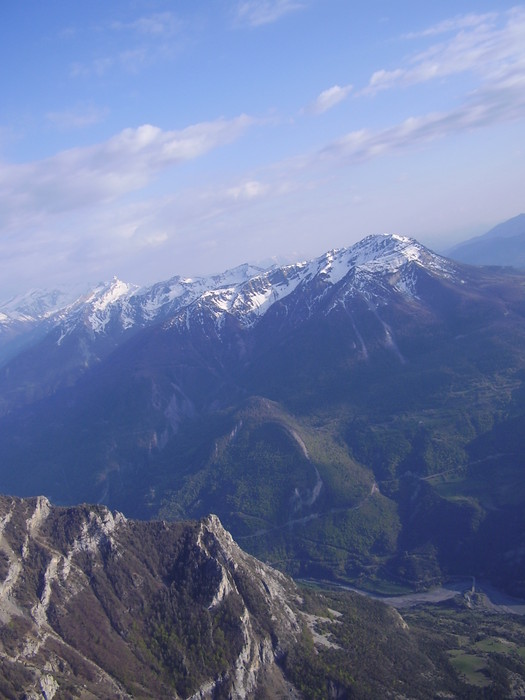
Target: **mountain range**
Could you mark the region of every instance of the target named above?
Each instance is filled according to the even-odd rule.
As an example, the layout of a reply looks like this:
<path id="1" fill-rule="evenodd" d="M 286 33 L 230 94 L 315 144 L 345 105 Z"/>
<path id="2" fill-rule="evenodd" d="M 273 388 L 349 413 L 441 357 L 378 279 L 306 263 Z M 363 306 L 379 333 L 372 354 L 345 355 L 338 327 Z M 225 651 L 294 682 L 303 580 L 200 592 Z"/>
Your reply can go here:
<path id="1" fill-rule="evenodd" d="M 281 301 L 285 305 L 296 300 L 315 306 L 322 302 L 324 293 L 345 278 L 353 297 L 367 298 L 371 304 L 389 289 L 388 278 L 398 274 L 393 290 L 414 296 L 411 263 L 426 261 L 429 269 L 442 266 L 444 275 L 453 274 L 453 267 L 415 242 L 395 236 L 372 236 L 351 248 L 333 251 L 313 261 L 266 270 L 245 265 L 208 278 L 186 279 L 179 277 L 142 289 L 114 278 L 108 285 L 103 285 L 65 305 L 57 303 L 64 296 L 57 291 L 39 294 L 35 291 L 0 306 L 0 324 L 4 365 L 14 353 L 18 358 L 3 375 L 14 375 L 4 386 L 3 398 L 4 412 L 17 403 L 33 400 L 31 392 L 52 393 L 58 384 L 69 383 L 139 331 L 164 322 L 168 327 L 220 340 L 226 325 L 247 331 L 253 330 L 268 313 L 273 316 Z M 47 388 L 45 376 L 54 364 L 59 366 L 49 379 L 53 385 Z M 302 308 L 298 313 L 298 321 L 311 313 Z"/>
<path id="2" fill-rule="evenodd" d="M 458 244 L 445 253 L 450 257 L 461 262 L 476 265 L 512 266 L 521 269 L 525 269 L 525 214 L 522 213 L 496 226 L 486 233 Z"/>
<path id="3" fill-rule="evenodd" d="M 54 296 L 23 311 L 14 304 L 0 306 L 3 350 L 0 372 L 0 491 L 20 496 L 46 495 L 56 504 L 101 503 L 135 518 L 199 519 L 214 511 L 245 549 L 293 575 L 376 587 L 423 588 L 454 574 L 484 575 L 515 593 L 525 593 L 523 456 L 525 336 L 525 275 L 513 270 L 467 266 L 435 254 L 415 240 L 394 235 L 372 236 L 350 247 L 329 252 L 312 261 L 265 269 L 246 265 L 209 278 L 175 278 L 141 290 L 117 280 L 63 306 Z"/>

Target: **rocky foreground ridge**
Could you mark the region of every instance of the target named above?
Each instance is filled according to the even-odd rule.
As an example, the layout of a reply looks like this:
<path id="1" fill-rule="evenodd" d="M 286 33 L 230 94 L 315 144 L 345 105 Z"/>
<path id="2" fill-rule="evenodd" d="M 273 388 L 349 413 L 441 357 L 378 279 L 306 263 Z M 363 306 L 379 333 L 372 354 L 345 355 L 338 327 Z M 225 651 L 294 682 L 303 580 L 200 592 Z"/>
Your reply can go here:
<path id="1" fill-rule="evenodd" d="M 380 604 L 347 594 L 330 599 L 297 587 L 292 580 L 243 552 L 213 514 L 197 522 L 134 522 L 101 506 L 53 507 L 46 498 L 20 499 L 0 496 L 0 697 L 30 699 L 89 698 L 262 698 L 429 697 L 430 688 L 449 688 L 448 673 L 419 648 L 419 642 L 398 613 Z"/>
<path id="2" fill-rule="evenodd" d="M 6 697 L 49 698 L 56 697 L 185 697 L 204 698 L 217 696 L 246 697 L 262 684 L 293 698 L 293 692 L 276 663 L 290 644 L 296 641 L 303 623 L 297 608 L 301 598 L 291 580 L 241 551 L 213 514 L 197 523 L 174 524 L 133 522 L 102 507 L 53 508 L 45 497 L 25 500 L 1 497 L 0 502 L 0 690 Z"/>

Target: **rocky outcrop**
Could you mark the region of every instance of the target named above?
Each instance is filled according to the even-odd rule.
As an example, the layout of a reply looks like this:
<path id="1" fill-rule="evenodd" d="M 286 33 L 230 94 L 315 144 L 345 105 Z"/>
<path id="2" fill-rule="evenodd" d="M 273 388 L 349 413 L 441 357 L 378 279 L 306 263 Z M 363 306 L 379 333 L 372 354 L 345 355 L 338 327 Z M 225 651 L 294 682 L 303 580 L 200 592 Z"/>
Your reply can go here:
<path id="1" fill-rule="evenodd" d="M 0 496 L 0 696 L 36 698 L 71 697 L 177 697 L 208 698 L 222 696 L 242 699 L 252 697 L 261 686 L 276 688 L 287 697 L 297 696 L 278 665 L 281 657 L 302 631 L 303 619 L 297 607 L 301 600 L 293 581 L 243 552 L 213 514 L 197 523 L 142 523 L 129 520 L 102 507 L 53 508 L 46 498 L 18 499 Z"/>
<path id="2" fill-rule="evenodd" d="M 414 633 L 398 613 L 377 602 L 352 593 L 322 593 L 299 587 L 289 578 L 241 550 L 214 514 L 192 522 L 133 521 L 102 506 L 53 507 L 46 498 L 20 499 L 0 496 L 0 698 L 36 700 L 93 699 L 249 700 L 380 697 L 390 699 L 434 697 L 439 689 L 450 697 L 462 697 L 456 676 L 441 658 L 433 659 L 431 637 L 419 646 L 421 631 Z"/>

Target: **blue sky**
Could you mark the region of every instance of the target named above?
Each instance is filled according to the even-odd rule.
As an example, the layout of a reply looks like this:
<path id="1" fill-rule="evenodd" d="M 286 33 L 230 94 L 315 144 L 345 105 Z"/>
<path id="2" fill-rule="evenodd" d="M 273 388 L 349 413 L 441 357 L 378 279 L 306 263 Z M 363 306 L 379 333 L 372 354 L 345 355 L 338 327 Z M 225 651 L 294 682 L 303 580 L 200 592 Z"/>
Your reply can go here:
<path id="1" fill-rule="evenodd" d="M 389 232 L 412 236 L 439 250 L 525 211 L 525 4 L 458 0 L 453 2 L 313 0 L 46 0 L 1 3 L 0 22 L 0 299 L 38 286 L 50 288 L 73 283 L 89 285 L 115 276 L 142 285 L 180 274 L 190 276 L 220 271 L 246 261 L 310 258 L 332 248 L 346 246 L 371 233 Z"/>

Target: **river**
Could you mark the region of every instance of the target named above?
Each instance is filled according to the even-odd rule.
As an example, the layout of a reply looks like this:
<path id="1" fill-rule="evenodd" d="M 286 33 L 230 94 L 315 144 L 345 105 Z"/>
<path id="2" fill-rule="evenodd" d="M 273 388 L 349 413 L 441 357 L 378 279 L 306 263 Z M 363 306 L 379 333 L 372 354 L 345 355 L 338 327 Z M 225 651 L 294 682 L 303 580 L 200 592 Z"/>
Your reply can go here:
<path id="1" fill-rule="evenodd" d="M 510 614 L 525 615 L 525 600 L 514 598 L 495 588 L 487 581 L 469 578 L 445 584 L 426 591 L 388 596 L 376 594 L 350 586 L 336 584 L 337 588 L 351 591 L 380 601 L 397 609 L 409 608 L 421 604 L 437 604 L 472 591 L 474 582 L 475 592 L 484 595 L 484 602 L 483 607 L 501 613 Z M 322 582 L 314 582 L 318 584 Z"/>

